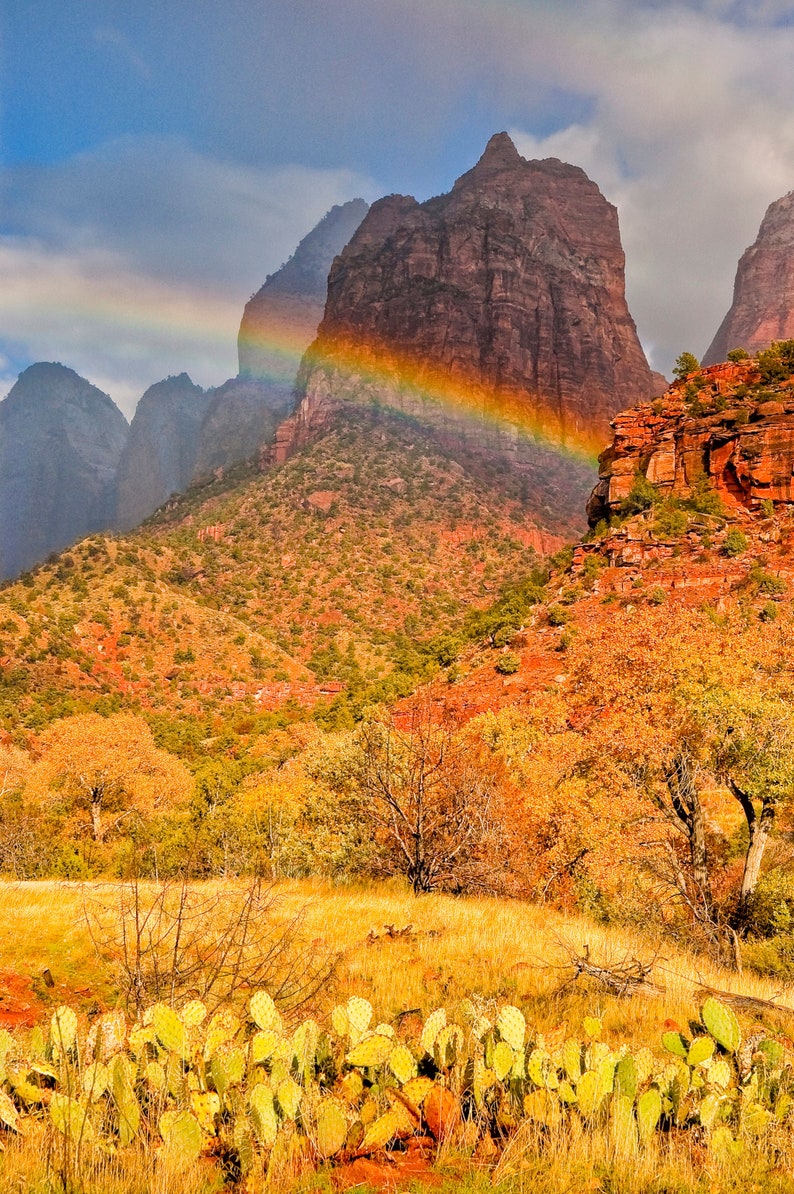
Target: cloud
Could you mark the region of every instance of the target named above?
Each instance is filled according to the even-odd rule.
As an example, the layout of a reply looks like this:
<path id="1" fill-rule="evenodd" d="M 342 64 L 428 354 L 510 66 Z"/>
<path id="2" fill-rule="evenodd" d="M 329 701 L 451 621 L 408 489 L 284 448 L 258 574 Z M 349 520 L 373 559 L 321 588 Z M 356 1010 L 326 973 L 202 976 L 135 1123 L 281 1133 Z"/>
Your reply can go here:
<path id="1" fill-rule="evenodd" d="M 755 12 L 756 23 L 742 28 L 725 20 L 725 10 L 738 7 L 719 4 L 676 6 L 631 5 L 616 1 L 597 4 L 599 20 L 583 21 L 578 35 L 559 42 L 556 69 L 561 79 L 578 78 L 594 99 L 591 118 L 540 138 L 516 126 L 511 130 L 520 153 L 532 157 L 557 156 L 582 166 L 618 208 L 627 263 L 627 288 L 630 308 L 655 366 L 668 373 L 680 350 L 703 354 L 731 301 L 733 279 L 739 254 L 753 241 L 767 205 L 794 187 L 794 80 L 789 69 L 794 49 L 794 29 L 772 27 Z"/>
<path id="2" fill-rule="evenodd" d="M 110 26 L 97 27 L 93 32 L 94 41 L 99 46 L 109 46 L 118 51 L 120 56 L 145 80 L 152 81 L 152 71 L 148 64 L 135 48 L 128 37 L 117 28 Z"/>
<path id="3" fill-rule="evenodd" d="M 174 141 L 127 138 L 54 166 L 5 170 L 4 235 L 0 236 L 0 352 L 21 368 L 33 361 L 59 359 L 108 392 L 129 415 L 145 387 L 168 374 L 187 370 L 199 385 L 216 385 L 237 372 L 236 337 L 244 303 L 332 205 L 373 189 L 371 183 L 347 170 L 313 170 L 298 166 L 262 171 L 207 158 Z M 0 374 L 7 387 L 15 378 L 7 365 Z"/>

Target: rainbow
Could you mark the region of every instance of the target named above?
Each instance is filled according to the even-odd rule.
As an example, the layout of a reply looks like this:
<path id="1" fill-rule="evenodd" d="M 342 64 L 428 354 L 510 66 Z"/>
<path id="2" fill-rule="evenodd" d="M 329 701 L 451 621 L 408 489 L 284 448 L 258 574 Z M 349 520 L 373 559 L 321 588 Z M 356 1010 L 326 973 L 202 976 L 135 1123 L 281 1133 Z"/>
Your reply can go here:
<path id="1" fill-rule="evenodd" d="M 298 392 L 317 381 L 317 371 L 324 372 L 330 385 L 332 401 L 354 390 L 357 402 L 394 407 L 434 423 L 446 412 L 456 418 L 485 425 L 505 435 L 526 438 L 590 467 L 596 467 L 598 454 L 605 446 L 605 437 L 588 429 L 565 429 L 541 398 L 524 388 L 491 385 L 472 369 L 452 368 L 372 340 L 336 337 L 317 339 L 305 352 L 294 327 L 290 333 L 256 337 L 256 349 L 266 370 L 259 376 L 276 383 L 299 371 Z"/>

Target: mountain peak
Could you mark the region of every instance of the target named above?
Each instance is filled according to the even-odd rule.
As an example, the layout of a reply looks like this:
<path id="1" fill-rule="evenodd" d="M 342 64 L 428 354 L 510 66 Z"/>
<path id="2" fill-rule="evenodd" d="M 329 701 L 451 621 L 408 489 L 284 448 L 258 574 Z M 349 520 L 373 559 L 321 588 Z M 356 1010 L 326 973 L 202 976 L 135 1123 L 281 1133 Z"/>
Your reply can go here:
<path id="1" fill-rule="evenodd" d="M 513 167 L 524 162 L 507 132 L 503 131 L 491 136 L 475 168 L 501 169 Z"/>

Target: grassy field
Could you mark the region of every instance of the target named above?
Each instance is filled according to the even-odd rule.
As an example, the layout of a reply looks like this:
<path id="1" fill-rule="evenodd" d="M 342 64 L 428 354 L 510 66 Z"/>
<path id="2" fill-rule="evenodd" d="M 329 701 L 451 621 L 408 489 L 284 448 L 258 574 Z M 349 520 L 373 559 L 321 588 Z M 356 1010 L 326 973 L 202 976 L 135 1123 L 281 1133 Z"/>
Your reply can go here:
<path id="1" fill-rule="evenodd" d="M 703 958 L 666 947 L 633 933 L 516 902 L 440 896 L 415 897 L 386 886 L 346 890 L 315 883 L 280 884 L 272 916 L 286 925 L 302 912 L 303 950 L 312 957 L 339 955 L 332 981 L 301 1011 L 322 1018 L 336 1002 L 355 994 L 372 1001 L 377 1019 L 392 1023 L 405 1010 L 425 1015 L 441 1005 L 451 1009 L 465 996 L 516 1004 L 525 1014 L 530 1037 L 568 1025 L 567 1032 L 579 1033 L 585 1015 L 601 1017 L 606 1042 L 649 1046 L 658 1054 L 666 1020 L 687 1024 L 703 1002 L 702 984 L 773 1001 L 793 1011 L 766 1020 L 767 1032 L 789 1036 L 794 1018 L 794 995 L 763 979 L 724 972 Z M 616 1154 L 607 1133 L 542 1133 L 525 1125 L 513 1138 L 495 1168 L 479 1164 L 462 1150 L 443 1146 L 433 1176 L 446 1190 L 546 1191 L 550 1194 L 587 1190 L 630 1194 L 748 1190 L 792 1192 L 794 1155 L 788 1127 L 764 1151 L 717 1164 L 695 1133 L 669 1132 L 630 1162 Z M 110 884 L 10 883 L 0 887 L 0 1020 L 16 998 L 26 998 L 31 1014 L 47 1019 L 50 1007 L 68 1001 L 85 1015 L 119 1002 L 110 967 L 96 956 L 84 910 L 101 907 L 107 924 L 112 920 L 118 890 Z M 79 1188 L 105 1194 L 151 1190 L 197 1194 L 219 1188 L 217 1173 L 202 1165 L 176 1176 L 142 1158 L 134 1172 L 107 1157 L 94 1172 L 81 1174 Z M 663 990 L 658 996 L 612 997 L 572 976 L 571 953 L 581 953 L 587 945 L 594 961 L 609 965 L 633 956 L 654 964 L 653 980 Z M 3 1133 L 6 1149 L 0 1161 L 0 1190 L 59 1190 L 57 1167 L 47 1155 L 46 1132 L 37 1130 L 20 1143 Z M 305 1188 L 329 1188 L 332 1177 L 320 1174 L 300 1179 Z M 201 889 L 228 901 L 238 888 L 214 884 Z M 44 968 L 51 972 L 54 988 L 43 982 Z"/>

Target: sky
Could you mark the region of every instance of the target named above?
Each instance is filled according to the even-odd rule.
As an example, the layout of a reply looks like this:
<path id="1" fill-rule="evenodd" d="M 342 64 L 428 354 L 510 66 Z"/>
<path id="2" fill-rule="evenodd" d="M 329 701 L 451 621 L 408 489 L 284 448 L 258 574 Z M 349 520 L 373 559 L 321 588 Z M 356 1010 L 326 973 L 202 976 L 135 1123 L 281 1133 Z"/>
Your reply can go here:
<path id="1" fill-rule="evenodd" d="M 334 203 L 398 192 L 424 198 L 443 192 L 478 159 L 491 133 L 507 129 L 524 157 L 557 157 L 583 167 L 618 209 L 626 263 L 628 302 L 652 366 L 668 374 L 681 350 L 703 354 L 730 303 L 736 266 L 770 203 L 794 188 L 794 0 L 351 0 L 9 0 L 0 0 L 0 397 L 33 360 L 60 360 L 109 393 L 129 417 L 143 390 L 162 377 L 185 370 L 202 386 L 216 385 L 236 373 L 236 335 L 244 303 Z"/>

